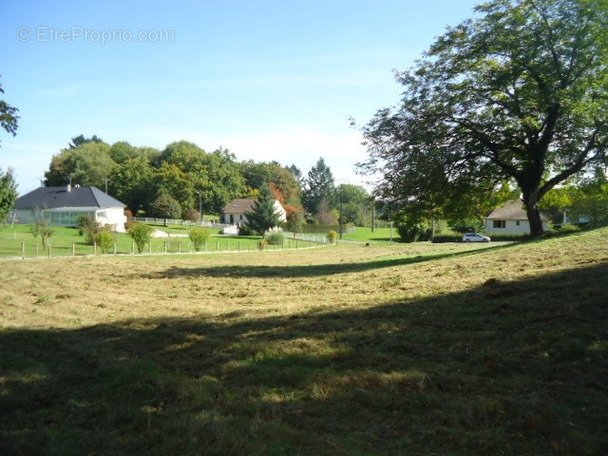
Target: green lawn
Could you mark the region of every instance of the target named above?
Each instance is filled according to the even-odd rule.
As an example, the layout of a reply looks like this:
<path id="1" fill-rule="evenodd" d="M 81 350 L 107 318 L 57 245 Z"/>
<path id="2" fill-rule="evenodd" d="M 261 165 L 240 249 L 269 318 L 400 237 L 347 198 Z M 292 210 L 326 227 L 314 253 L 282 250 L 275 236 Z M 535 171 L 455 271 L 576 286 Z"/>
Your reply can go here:
<path id="1" fill-rule="evenodd" d="M 99 250 L 95 251 L 94 246 L 86 243 L 84 237 L 79 234 L 77 228 L 61 227 L 54 227 L 54 232 L 50 240 L 50 249 L 43 249 L 41 239 L 33 236 L 29 225 L 13 225 L 0 228 L 0 257 L 45 257 L 102 254 Z M 172 226 L 166 228 L 161 225 L 151 225 L 156 229 L 169 233 L 173 237 L 165 238 L 153 238 L 144 253 L 192 253 L 194 250 L 187 235 L 188 230 L 183 227 Z M 261 238 L 254 236 L 241 236 L 235 237 L 213 234 L 202 251 L 211 252 L 245 252 L 258 250 L 258 243 Z M 130 254 L 136 251 L 131 238 L 128 234 L 115 234 L 116 254 Z M 317 245 L 316 243 L 286 239 L 283 246 L 268 245 L 266 250 L 278 250 L 309 247 Z M 212 229 L 212 234 L 218 231 Z M 114 254 L 113 250 L 107 254 Z"/>

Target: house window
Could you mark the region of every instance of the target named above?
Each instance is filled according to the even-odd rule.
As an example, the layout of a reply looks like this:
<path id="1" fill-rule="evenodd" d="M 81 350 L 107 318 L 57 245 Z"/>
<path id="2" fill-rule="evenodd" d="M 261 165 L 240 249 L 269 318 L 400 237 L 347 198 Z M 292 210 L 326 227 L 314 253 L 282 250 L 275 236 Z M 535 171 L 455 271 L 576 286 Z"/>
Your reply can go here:
<path id="1" fill-rule="evenodd" d="M 520 221 L 516 221 L 516 226 L 520 226 Z"/>
<path id="2" fill-rule="evenodd" d="M 493 223 L 493 228 L 506 228 L 506 221 L 504 220 L 494 220 Z"/>

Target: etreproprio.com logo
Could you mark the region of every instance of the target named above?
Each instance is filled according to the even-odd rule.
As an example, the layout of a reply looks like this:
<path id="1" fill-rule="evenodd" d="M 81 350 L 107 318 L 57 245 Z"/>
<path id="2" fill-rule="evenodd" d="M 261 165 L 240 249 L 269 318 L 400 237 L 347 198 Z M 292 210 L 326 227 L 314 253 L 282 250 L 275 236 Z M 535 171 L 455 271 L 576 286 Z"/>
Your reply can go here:
<path id="1" fill-rule="evenodd" d="M 151 42 L 172 42 L 176 39 L 174 32 L 170 30 L 145 30 L 133 31 L 126 29 L 118 28 L 114 30 L 103 30 L 87 29 L 83 27 L 76 26 L 66 29 L 58 29 L 47 26 L 38 26 L 34 28 L 23 26 L 18 29 L 16 33 L 17 39 L 22 42 L 27 42 L 31 41 L 47 43 L 58 43 L 79 42 L 94 43 L 104 45 L 108 43 Z"/>

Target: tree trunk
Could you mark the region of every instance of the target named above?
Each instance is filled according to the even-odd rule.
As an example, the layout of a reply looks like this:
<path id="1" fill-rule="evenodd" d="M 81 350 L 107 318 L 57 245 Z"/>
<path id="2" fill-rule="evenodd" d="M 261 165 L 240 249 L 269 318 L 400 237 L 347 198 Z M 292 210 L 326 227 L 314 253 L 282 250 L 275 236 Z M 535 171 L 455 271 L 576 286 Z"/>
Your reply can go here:
<path id="1" fill-rule="evenodd" d="M 540 237 L 544 232 L 541 214 L 538 208 L 538 200 L 535 193 L 532 194 L 528 196 L 524 195 L 524 202 L 526 209 L 527 217 L 529 222 L 530 228 L 530 234 L 532 238 Z"/>

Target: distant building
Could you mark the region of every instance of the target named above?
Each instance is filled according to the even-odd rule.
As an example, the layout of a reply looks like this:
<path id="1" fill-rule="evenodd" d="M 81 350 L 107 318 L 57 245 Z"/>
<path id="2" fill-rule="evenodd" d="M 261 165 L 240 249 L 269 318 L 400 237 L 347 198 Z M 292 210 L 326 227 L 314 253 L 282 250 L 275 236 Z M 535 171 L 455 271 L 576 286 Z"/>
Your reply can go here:
<path id="1" fill-rule="evenodd" d="M 103 225 L 110 226 L 113 231 L 124 232 L 126 219 L 124 212 L 126 205 L 95 187 L 83 187 L 66 185 L 62 187 L 41 187 L 18 198 L 15 203 L 13 210 L 13 216 L 16 223 L 28 224 L 38 221 L 43 221 L 50 226 L 76 226 L 80 216 L 90 215 Z"/>
<path id="2" fill-rule="evenodd" d="M 233 225 L 242 225 L 247 223 L 246 212 L 252 212 L 254 209 L 255 199 L 235 199 L 226 205 L 222 215 L 222 219 L 223 223 Z M 279 200 L 274 200 L 275 213 L 279 214 L 279 219 L 282 223 L 286 221 L 286 212 Z"/>
<path id="3" fill-rule="evenodd" d="M 486 218 L 486 233 L 518 234 L 530 233 L 530 227 L 526 212 L 522 202 L 518 200 L 509 202 L 502 206 L 492 211 Z M 549 226 L 549 218 L 541 213 L 541 217 L 543 225 L 543 230 L 548 230 Z"/>

